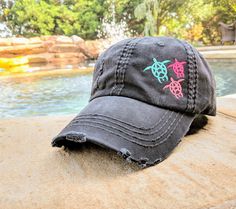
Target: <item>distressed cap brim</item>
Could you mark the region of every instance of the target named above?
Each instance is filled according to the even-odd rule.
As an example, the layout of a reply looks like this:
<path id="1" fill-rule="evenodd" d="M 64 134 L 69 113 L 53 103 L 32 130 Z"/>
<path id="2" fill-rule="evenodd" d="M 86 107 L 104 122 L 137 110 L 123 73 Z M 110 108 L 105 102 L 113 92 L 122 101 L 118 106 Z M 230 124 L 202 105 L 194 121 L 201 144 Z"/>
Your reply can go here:
<path id="1" fill-rule="evenodd" d="M 101 146 L 109 148 L 119 153 L 127 160 L 136 162 L 144 167 L 156 164 L 164 160 L 177 145 L 181 139 L 187 132 L 195 116 L 194 114 L 184 113 L 161 108 L 130 98 L 118 96 L 102 96 L 94 99 L 62 130 L 60 134 L 53 139 L 52 146 L 60 147 L 76 143 L 84 143 L 88 142 L 97 144 Z"/>

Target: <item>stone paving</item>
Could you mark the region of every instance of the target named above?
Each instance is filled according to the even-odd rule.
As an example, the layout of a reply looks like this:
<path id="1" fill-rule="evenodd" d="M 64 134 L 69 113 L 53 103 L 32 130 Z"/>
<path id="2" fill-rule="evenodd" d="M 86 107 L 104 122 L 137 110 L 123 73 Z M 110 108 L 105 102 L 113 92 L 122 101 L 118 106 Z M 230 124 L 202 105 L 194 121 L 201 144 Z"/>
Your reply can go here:
<path id="1" fill-rule="evenodd" d="M 171 155 L 163 162 L 155 166 L 141 170 L 133 164 L 129 164 L 114 153 L 95 146 L 87 146 L 80 149 L 71 151 L 53 148 L 50 145 L 51 140 L 74 116 L 58 116 L 26 118 L 0 120 L 0 208 L 8 209 L 43 208 L 57 209 L 64 208 L 84 208 L 131 209 L 135 208 L 146 209 L 153 208 L 178 209 L 197 209 L 201 208 L 222 209 L 236 208 L 236 98 L 219 98 L 218 103 L 218 112 L 216 117 L 209 117 L 209 122 L 207 126 L 196 134 L 185 137 Z"/>

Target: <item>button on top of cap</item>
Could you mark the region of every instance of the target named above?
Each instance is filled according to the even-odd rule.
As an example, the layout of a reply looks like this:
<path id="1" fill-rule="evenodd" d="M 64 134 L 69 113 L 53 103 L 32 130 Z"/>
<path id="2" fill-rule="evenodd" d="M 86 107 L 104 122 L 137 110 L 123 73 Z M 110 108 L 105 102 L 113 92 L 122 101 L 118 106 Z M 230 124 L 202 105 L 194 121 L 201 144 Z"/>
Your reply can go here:
<path id="1" fill-rule="evenodd" d="M 157 40 L 157 45 L 162 46 L 160 47 L 164 47 L 165 46 L 164 42 L 158 41 Z"/>

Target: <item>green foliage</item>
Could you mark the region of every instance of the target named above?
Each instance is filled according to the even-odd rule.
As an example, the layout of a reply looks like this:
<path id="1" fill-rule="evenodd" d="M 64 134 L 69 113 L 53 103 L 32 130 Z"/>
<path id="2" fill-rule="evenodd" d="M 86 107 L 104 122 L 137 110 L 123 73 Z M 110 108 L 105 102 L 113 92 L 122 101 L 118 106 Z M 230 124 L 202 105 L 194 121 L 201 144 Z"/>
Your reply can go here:
<path id="1" fill-rule="evenodd" d="M 12 27 L 13 33 L 27 36 L 42 35 L 50 35 L 53 31 L 54 33 L 55 25 L 55 17 L 57 16 L 58 12 L 58 8 L 52 5 L 49 5 L 47 2 L 43 1 L 21 0 L 17 0 L 14 5 L 9 12 L 9 20 L 8 25 L 9 23 Z"/>
<path id="2" fill-rule="evenodd" d="M 128 27 L 132 34 L 137 35 L 135 34 L 140 34 L 143 32 L 144 28 L 144 20 L 138 19 L 135 17 L 134 10 L 142 1 L 143 0 L 131 0 L 133 1 L 127 0 L 118 0 L 114 1 L 115 5 L 116 17 L 117 22 L 119 22 L 122 20 L 126 21 Z M 107 1 L 107 8 L 109 8 L 109 1 Z M 109 14 L 105 13 L 103 14 L 106 16 Z M 106 10 L 105 12 L 109 11 L 110 10 Z"/>
<path id="3" fill-rule="evenodd" d="M 195 0 L 195 4 L 188 7 L 192 10 L 190 10 L 193 14 L 191 18 L 191 19 L 193 23 L 192 29 L 195 25 L 202 25 L 202 31 L 201 35 L 198 39 L 198 40 L 205 44 L 215 44 L 220 42 L 219 25 L 218 25 L 220 21 L 223 22 L 230 24 L 234 23 L 236 20 L 236 1 L 234 0 L 220 0 L 222 1 L 214 0 L 210 1 L 206 0 Z M 197 40 L 196 36 L 194 41 L 196 41 Z M 193 40 L 193 38 L 189 40 Z"/>
<path id="4" fill-rule="evenodd" d="M 100 18 L 103 14 L 102 1 L 90 0 L 91 1 L 81 0 L 65 0 L 63 5 L 57 0 L 16 0 L 14 5 L 8 12 L 9 21 L 6 23 L 11 26 L 14 34 L 18 34 L 26 36 L 50 35 L 52 34 L 56 35 L 63 34 L 69 36 L 75 34 L 79 34 L 81 37 L 91 39 L 96 38 L 96 31 L 100 22 Z"/>
<path id="5" fill-rule="evenodd" d="M 145 19 L 144 32 L 145 35 L 156 35 L 158 32 L 156 23 L 158 16 L 159 3 L 158 0 L 144 0 L 143 2 L 136 7 L 134 11 L 135 17 L 139 20 Z"/>
<path id="6" fill-rule="evenodd" d="M 136 8 L 134 12 L 136 18 L 140 20 L 144 20 L 145 24 L 144 35 L 170 35 L 189 40 L 197 45 L 200 42 L 207 44 L 214 44 L 220 40 L 218 29 L 218 23 L 221 21 L 232 24 L 236 19 L 236 0 L 187 0 L 189 1 L 183 0 L 143 0 Z"/>
<path id="7" fill-rule="evenodd" d="M 177 38 L 187 39 L 193 42 L 202 41 L 203 23 L 203 21 L 208 19 L 212 17 L 215 13 L 214 9 L 213 4 L 211 1 L 201 0 L 191 0 L 193 1 L 189 1 L 185 2 L 183 6 L 180 6 L 176 12 L 172 14 L 172 18 L 168 18 L 165 24 L 166 29 L 163 34 L 167 34 L 169 35 L 179 37 Z"/>
<path id="8" fill-rule="evenodd" d="M 74 1 L 75 5 L 73 9 L 73 12 L 76 13 L 78 25 L 79 23 L 81 27 L 80 28 L 79 35 L 83 37 L 84 38 L 91 39 L 96 38 L 97 33 L 97 29 L 100 24 L 100 20 L 103 15 L 104 11 L 103 2 L 102 0 L 89 0 L 91 1 L 84 0 L 80 0 L 78 1 Z"/>
<path id="9" fill-rule="evenodd" d="M 159 35 L 160 33 L 160 28 L 161 26 L 166 24 L 169 20 L 174 18 L 177 17 L 180 8 L 184 7 L 185 0 L 177 0 L 179 1 L 173 0 L 143 0 L 143 2 L 137 6 L 134 12 L 135 16 L 139 19 L 145 19 L 145 23 L 144 34 L 147 35 Z"/>
<path id="10" fill-rule="evenodd" d="M 97 30 L 101 25 L 103 17 L 112 18 L 110 8 L 112 3 L 114 3 L 116 13 L 115 17 L 117 22 L 126 21 L 129 29 L 133 35 L 170 35 L 189 40 L 196 44 L 202 43 L 207 44 L 214 44 L 220 41 L 218 29 L 218 23 L 221 21 L 230 24 L 236 21 L 236 0 L 131 0 L 62 0 L 0 0 L 0 22 L 4 23 L 12 30 L 15 35 L 31 36 L 46 35 L 78 35 L 85 39 L 95 39 L 97 36 Z"/>

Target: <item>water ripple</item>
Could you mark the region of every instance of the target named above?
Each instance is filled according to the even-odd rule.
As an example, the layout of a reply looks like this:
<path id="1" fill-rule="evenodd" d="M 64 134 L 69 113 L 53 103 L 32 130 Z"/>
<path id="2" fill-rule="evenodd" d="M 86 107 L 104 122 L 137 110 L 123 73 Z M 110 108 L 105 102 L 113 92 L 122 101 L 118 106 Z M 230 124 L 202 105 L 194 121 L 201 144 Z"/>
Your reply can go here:
<path id="1" fill-rule="evenodd" d="M 41 78 L 34 78 L 34 77 L 5 80 L 1 80 L 0 87 L 0 118 L 7 117 L 32 116 L 41 115 L 53 115 L 76 114 L 88 103 L 92 81 L 92 74 L 86 75 L 72 74 L 74 75 L 53 76 L 49 76 Z M 210 64 L 213 69 L 217 85 L 217 96 L 221 96 L 236 93 L 236 62 L 228 62 L 230 63 L 222 62 L 211 62 Z"/>

